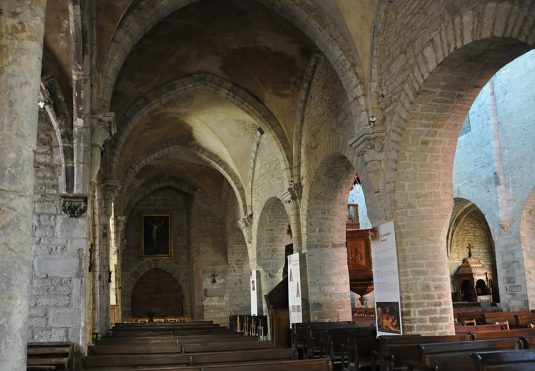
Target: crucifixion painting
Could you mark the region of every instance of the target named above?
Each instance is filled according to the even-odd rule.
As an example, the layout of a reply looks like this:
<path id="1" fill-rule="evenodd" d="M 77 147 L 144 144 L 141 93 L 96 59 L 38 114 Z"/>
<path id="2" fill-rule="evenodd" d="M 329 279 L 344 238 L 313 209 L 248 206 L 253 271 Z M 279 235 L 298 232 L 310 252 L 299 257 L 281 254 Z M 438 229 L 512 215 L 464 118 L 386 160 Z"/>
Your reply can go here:
<path id="1" fill-rule="evenodd" d="M 144 213 L 142 216 L 141 251 L 141 256 L 171 256 L 172 254 L 170 213 Z"/>

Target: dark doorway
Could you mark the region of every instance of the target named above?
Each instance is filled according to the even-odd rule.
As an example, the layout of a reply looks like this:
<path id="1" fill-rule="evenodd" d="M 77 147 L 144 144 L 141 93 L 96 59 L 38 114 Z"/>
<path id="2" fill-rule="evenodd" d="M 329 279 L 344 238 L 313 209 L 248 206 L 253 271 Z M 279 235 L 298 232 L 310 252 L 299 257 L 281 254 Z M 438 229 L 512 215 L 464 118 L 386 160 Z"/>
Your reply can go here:
<path id="1" fill-rule="evenodd" d="M 132 317 L 147 317 L 151 318 L 158 317 L 172 317 L 183 316 L 183 310 L 182 293 L 179 285 L 171 275 L 163 270 L 159 269 L 152 269 L 140 277 L 134 286 L 132 293 Z"/>

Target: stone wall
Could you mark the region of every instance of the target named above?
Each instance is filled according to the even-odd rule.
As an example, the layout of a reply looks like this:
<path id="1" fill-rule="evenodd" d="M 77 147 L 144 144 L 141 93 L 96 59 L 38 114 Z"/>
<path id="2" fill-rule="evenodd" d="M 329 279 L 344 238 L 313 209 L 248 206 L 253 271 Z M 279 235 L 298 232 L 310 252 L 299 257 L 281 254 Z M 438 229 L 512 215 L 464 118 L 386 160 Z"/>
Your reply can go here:
<path id="1" fill-rule="evenodd" d="M 142 199 L 131 211 L 126 217 L 125 230 L 126 244 L 121 256 L 122 308 L 122 318 L 127 319 L 132 316 L 130 307 L 132 290 L 137 280 L 145 273 L 154 268 L 159 268 L 164 270 L 172 276 L 180 285 L 183 295 L 184 316 L 192 316 L 192 290 L 193 280 L 191 268 L 191 261 L 188 228 L 190 215 L 188 209 L 188 195 L 170 188 L 165 188 L 154 192 Z M 172 248 L 172 257 L 159 257 L 141 256 L 140 244 L 141 240 L 141 224 L 142 213 L 167 212 L 171 214 Z"/>
<path id="2" fill-rule="evenodd" d="M 87 222 L 84 216 L 77 218 L 70 218 L 62 212 L 60 195 L 61 167 L 60 149 L 51 123 L 41 113 L 38 125 L 38 138 L 34 164 L 35 174 L 33 231 L 33 260 L 31 288 L 29 341 L 69 341 L 83 345 L 85 333 L 84 324 L 86 306 L 86 282 L 88 275 L 89 246 L 87 236 Z"/>
<path id="3" fill-rule="evenodd" d="M 209 197 L 203 190 L 197 190 L 193 197 L 191 224 L 191 241 L 192 263 L 194 282 L 195 314 L 196 319 L 212 320 L 216 323 L 224 325 L 228 324 L 229 306 L 229 295 L 226 289 L 227 283 L 228 265 L 227 248 L 224 219 L 225 212 L 220 203 Z"/>

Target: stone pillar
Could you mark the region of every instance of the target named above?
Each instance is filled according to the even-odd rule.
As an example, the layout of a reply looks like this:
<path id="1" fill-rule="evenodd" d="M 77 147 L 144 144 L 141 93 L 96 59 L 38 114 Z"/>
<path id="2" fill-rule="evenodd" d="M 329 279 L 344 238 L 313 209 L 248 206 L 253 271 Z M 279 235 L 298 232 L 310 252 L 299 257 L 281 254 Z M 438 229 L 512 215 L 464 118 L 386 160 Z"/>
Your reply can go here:
<path id="1" fill-rule="evenodd" d="M 317 248 L 308 247 L 306 254 L 306 271 L 307 277 L 300 276 L 304 293 L 308 292 L 308 304 L 303 303 L 303 307 L 309 313 L 311 321 L 351 321 L 351 311 L 349 277 L 347 262 L 347 250 L 345 245 L 328 248 L 321 247 Z M 302 282 L 306 279 L 307 286 Z"/>
<path id="2" fill-rule="evenodd" d="M 31 275 L 32 253 L 32 199 L 34 178 L 33 167 L 38 115 L 38 97 L 40 78 L 43 36 L 46 0 L 3 0 L 0 4 L 0 170 L 0 341 L 0 364 L 2 369 L 14 371 L 26 370 L 26 350 L 29 297 L 29 284 Z"/>

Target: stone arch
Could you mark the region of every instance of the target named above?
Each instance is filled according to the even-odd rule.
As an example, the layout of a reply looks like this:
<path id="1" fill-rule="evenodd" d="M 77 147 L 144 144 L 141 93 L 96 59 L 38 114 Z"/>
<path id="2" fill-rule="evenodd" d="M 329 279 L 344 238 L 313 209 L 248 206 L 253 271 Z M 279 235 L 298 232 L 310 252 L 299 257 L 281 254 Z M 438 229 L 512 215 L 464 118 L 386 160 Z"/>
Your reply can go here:
<path id="1" fill-rule="evenodd" d="M 154 268 L 144 273 L 136 282 L 132 290 L 131 305 L 132 317 L 178 317 L 183 316 L 183 296 L 181 287 L 175 279 L 167 272 L 158 268 Z"/>
<path id="2" fill-rule="evenodd" d="M 364 70 L 358 58 L 352 56 L 357 52 L 352 51 L 345 38 L 327 15 L 320 11 L 307 0 L 300 1 L 288 0 L 283 2 L 275 0 L 257 0 L 290 21 L 310 38 L 327 57 L 342 81 L 349 100 L 355 118 L 360 118 L 362 122 L 367 122 L 363 101 L 363 90 L 359 81 L 365 81 L 361 78 Z M 130 51 L 147 32 L 161 20 L 176 11 L 200 0 L 158 0 L 157 3 L 147 0 L 137 1 L 134 8 L 128 9 L 113 37 L 109 50 L 104 62 L 99 87 L 99 107 L 102 112 L 108 111 L 111 103 L 113 88 L 120 70 Z"/>
<path id="3" fill-rule="evenodd" d="M 265 202 L 259 217 L 256 232 L 256 266 L 261 275 L 261 285 L 258 285 L 258 294 L 261 298 L 280 282 L 282 278 L 282 270 L 285 264 L 285 245 L 292 243 L 291 236 L 287 234 L 287 228 L 290 223 L 290 218 L 282 201 L 278 198 L 272 197 Z M 264 313 L 268 313 L 263 300 Z"/>
<path id="4" fill-rule="evenodd" d="M 455 121 L 464 116 L 480 89 L 499 68 L 529 50 L 535 43 L 535 30 L 532 26 L 533 20 L 525 15 L 533 12 L 535 2 L 529 1 L 520 5 L 518 1 L 504 1 L 499 4 L 495 2 L 490 2 L 454 13 L 436 20 L 436 27 L 427 39 L 418 38 L 417 42 L 409 41 L 410 47 L 417 52 L 388 56 L 396 60 L 396 64 L 410 66 L 411 70 L 401 70 L 389 69 L 389 74 L 383 73 L 381 90 L 385 97 L 383 104 L 392 105 L 388 110 L 392 112 L 386 119 L 385 125 L 392 128 L 386 137 L 385 146 L 388 151 L 386 158 L 395 159 L 403 155 L 400 148 L 407 125 L 413 118 L 418 106 L 426 101 L 439 111 L 419 111 L 421 115 L 441 115 L 444 122 L 448 113 L 457 114 Z M 395 171 L 388 174 L 392 177 L 386 182 L 389 186 L 395 186 Z M 446 75 L 450 77 L 451 82 L 443 86 L 437 86 L 438 80 L 444 82 Z M 463 59 L 473 66 L 462 66 L 457 70 L 455 63 L 462 63 Z M 392 81 L 397 87 L 387 86 L 384 81 Z M 379 43 L 390 42 L 379 35 Z M 393 74 L 403 77 L 403 81 L 394 78 Z M 434 89 L 434 94 L 422 94 L 425 92 Z M 386 22 L 391 20 L 383 15 L 382 19 Z M 452 109 L 457 106 L 457 112 Z M 454 128 L 456 134 L 459 128 Z"/>
<path id="5" fill-rule="evenodd" d="M 60 179 L 60 185 L 61 193 L 72 193 L 74 190 L 74 162 L 73 139 L 73 130 L 71 122 L 71 115 L 69 111 L 69 104 L 67 103 L 60 84 L 60 80 L 62 72 L 50 49 L 45 45 L 43 49 L 43 56 L 41 74 L 41 81 L 39 95 L 39 99 L 44 105 L 42 109 L 46 114 L 54 129 L 59 145 L 59 154 L 62 164 Z"/>
<path id="6" fill-rule="evenodd" d="M 119 212 L 119 215 L 129 215 L 133 207 L 140 201 L 150 194 L 151 194 L 165 188 L 170 188 L 180 193 L 185 193 L 189 195 L 193 194 L 194 189 L 187 185 L 181 182 L 174 180 L 166 180 L 152 185 L 140 193 L 135 195 L 136 196 L 129 201 L 125 201 L 126 206 L 122 209 L 118 210 L 124 210 L 123 213 Z"/>
<path id="7" fill-rule="evenodd" d="M 529 305 L 529 309 L 535 308 L 535 187 L 529 194 L 525 202 L 521 217 L 520 226 L 520 236 L 524 257 L 524 268 L 526 273 L 527 289 Z"/>
<path id="8" fill-rule="evenodd" d="M 149 114 L 159 106 L 179 97 L 197 90 L 201 90 L 227 100 L 243 110 L 253 118 L 269 132 L 274 138 L 280 151 L 284 154 L 283 158 L 285 162 L 285 171 L 288 172 L 291 166 L 291 149 L 282 127 L 275 117 L 264 104 L 244 89 L 218 76 L 203 72 L 194 74 L 172 82 L 148 94 L 131 106 L 119 120 L 119 127 L 125 126 L 120 136 L 112 157 L 112 172 L 116 174 L 117 161 L 123 147 L 133 129 Z"/>
<path id="9" fill-rule="evenodd" d="M 398 127 L 392 135 L 388 144 L 390 152 L 389 157 L 397 159 L 395 170 L 389 173 L 395 178 L 389 184 L 394 185 L 394 217 L 396 221 L 398 260 L 400 268 L 400 282 L 405 331 L 409 333 L 438 334 L 453 333 L 451 290 L 448 284 L 449 277 L 445 244 L 453 201 L 452 192 L 453 162 L 458 135 L 470 106 L 481 88 L 498 69 L 527 50 L 527 46 L 517 39 L 488 35 L 458 34 L 448 35 L 461 45 L 444 43 L 439 32 L 436 36 L 439 40 L 431 40 L 416 60 L 418 67 L 410 79 L 411 88 L 404 89 L 402 104 L 397 111 Z M 421 309 L 430 307 L 415 297 L 416 292 L 433 292 L 436 298 L 433 306 L 440 316 L 433 315 L 423 319 L 419 314 Z"/>
<path id="10" fill-rule="evenodd" d="M 230 184 L 235 193 L 241 211 L 245 216 L 246 212 L 246 201 L 245 190 L 238 175 L 234 170 L 218 157 L 205 149 L 192 143 L 186 144 L 175 141 L 171 141 L 162 144 L 156 148 L 151 152 L 147 153 L 142 157 L 133 162 L 124 178 L 121 182 L 121 188 L 128 185 L 129 183 L 138 173 L 144 166 L 165 156 L 171 151 L 176 150 L 183 150 L 196 156 L 208 163 L 221 173 Z"/>
<path id="11" fill-rule="evenodd" d="M 187 295 L 185 281 L 185 277 L 180 276 L 170 260 L 168 261 L 160 259 L 151 259 L 140 262 L 122 277 L 122 289 L 121 294 L 122 298 L 121 303 L 122 318 L 130 318 L 132 315 L 132 293 L 136 282 L 146 273 L 154 269 L 159 269 L 166 272 L 168 274 L 175 280 L 182 289 L 183 303 L 183 314 L 187 316 L 191 316 L 191 298 Z"/>
<path id="12" fill-rule="evenodd" d="M 302 287 L 303 297 L 307 296 L 307 302 L 303 303 L 305 313 L 309 312 L 310 320 L 315 321 L 351 320 L 351 311 L 349 281 L 347 262 L 346 237 L 347 205 L 348 193 L 356 175 L 356 170 L 347 157 L 339 153 L 332 153 L 323 159 L 311 181 L 311 185 L 307 195 L 303 199 L 303 209 L 302 220 L 306 221 L 303 225 L 303 250 L 306 254 L 307 281 L 302 278 Z"/>
<path id="13" fill-rule="evenodd" d="M 490 278 L 495 283 L 497 283 L 497 279 L 496 256 L 492 234 L 489 225 L 485 216 L 480 208 L 469 200 L 455 197 L 453 210 L 448 230 L 447 245 L 449 267 L 452 289 L 452 297 L 454 301 L 457 298 L 456 293 L 460 289 L 457 285 L 454 275 L 464 259 L 469 255 L 468 247 L 469 245 L 472 256 L 480 260 L 488 270 Z M 495 301 L 499 302 L 499 297 L 498 286 L 492 288 Z"/>
<path id="14" fill-rule="evenodd" d="M 356 174 L 355 168 L 347 157 L 339 153 L 334 153 L 325 157 L 318 167 L 314 176 L 311 180 L 310 188 L 303 198 L 303 218 L 306 222 L 303 226 L 303 246 L 305 251 L 309 248 L 345 247 L 346 238 L 345 233 L 345 225 L 347 217 L 347 198 L 351 185 L 355 178 Z"/>

